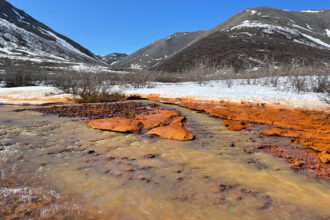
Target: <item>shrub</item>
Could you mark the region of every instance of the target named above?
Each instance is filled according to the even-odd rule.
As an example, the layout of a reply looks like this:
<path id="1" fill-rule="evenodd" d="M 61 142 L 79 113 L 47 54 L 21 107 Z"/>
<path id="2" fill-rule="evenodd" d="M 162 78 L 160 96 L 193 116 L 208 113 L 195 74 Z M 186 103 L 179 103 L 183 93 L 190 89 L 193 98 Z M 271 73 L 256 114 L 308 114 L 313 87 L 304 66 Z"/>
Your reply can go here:
<path id="1" fill-rule="evenodd" d="M 5 72 L 3 76 L 3 81 L 5 82 L 5 86 L 8 87 L 14 87 L 29 86 L 34 85 L 32 79 L 32 74 L 31 74 L 29 66 L 24 66 L 24 67 L 17 65 L 16 66 L 14 62 L 8 62 L 5 66 Z"/>

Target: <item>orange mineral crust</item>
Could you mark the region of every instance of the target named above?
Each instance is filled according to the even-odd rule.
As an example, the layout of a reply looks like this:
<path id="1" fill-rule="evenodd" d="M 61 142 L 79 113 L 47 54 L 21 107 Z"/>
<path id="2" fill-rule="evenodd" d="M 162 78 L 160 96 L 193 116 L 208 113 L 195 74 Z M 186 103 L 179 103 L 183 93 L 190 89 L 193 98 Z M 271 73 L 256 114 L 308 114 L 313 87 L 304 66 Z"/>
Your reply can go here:
<path id="1" fill-rule="evenodd" d="M 117 117 L 112 117 L 114 118 L 109 118 L 92 120 L 88 122 L 88 125 L 94 128 L 100 129 L 103 130 L 110 130 L 118 132 L 136 132 L 140 129 L 139 126 L 138 121 L 130 119 L 123 118 Z"/>
<path id="2" fill-rule="evenodd" d="M 186 107 L 193 110 L 202 111 L 224 120 L 225 125 L 231 130 L 242 130 L 254 124 L 262 124 L 267 125 L 271 128 L 260 131 L 259 135 L 270 136 L 280 136 L 292 138 L 292 142 L 300 144 L 314 151 L 322 163 L 330 163 L 330 115 L 329 111 L 320 111 L 298 108 L 294 108 L 286 106 L 273 104 L 240 103 L 219 101 L 198 101 L 191 99 L 178 99 L 162 98 L 156 95 L 153 95 L 145 97 L 151 100 L 171 103 Z"/>
<path id="3" fill-rule="evenodd" d="M 88 124 L 91 127 L 102 130 L 106 130 L 129 133 L 139 133 L 159 136 L 163 138 L 184 141 L 193 139 L 194 137 L 191 133 L 184 128 L 184 123 L 185 117 L 180 115 L 180 113 L 174 109 L 166 108 L 156 104 L 147 104 L 139 102 L 117 102 L 115 103 L 93 104 L 67 105 L 59 106 L 53 106 L 45 108 L 35 108 L 31 110 L 47 114 L 55 114 L 62 117 L 77 117 L 89 119 Z M 30 110 L 28 109 L 22 109 L 21 111 Z"/>
<path id="4" fill-rule="evenodd" d="M 148 130 L 147 134 L 152 135 L 156 135 L 166 139 L 169 139 L 182 141 L 191 140 L 193 139 L 193 135 L 184 128 L 182 122 L 185 118 L 178 115 L 180 113 L 174 110 L 161 109 L 157 109 L 148 111 L 142 114 L 135 115 L 133 119 L 129 119 L 121 117 L 117 117 L 101 119 L 91 120 L 88 123 L 88 125 L 94 128 L 104 130 L 108 130 L 120 132 L 137 132 L 141 129 Z"/>

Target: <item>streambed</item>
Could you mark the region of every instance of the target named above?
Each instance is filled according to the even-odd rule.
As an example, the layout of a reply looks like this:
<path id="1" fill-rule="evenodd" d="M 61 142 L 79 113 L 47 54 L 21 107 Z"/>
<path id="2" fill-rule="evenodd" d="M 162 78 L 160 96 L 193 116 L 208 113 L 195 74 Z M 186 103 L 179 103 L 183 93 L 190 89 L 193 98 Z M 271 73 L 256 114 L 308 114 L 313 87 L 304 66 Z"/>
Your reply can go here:
<path id="1" fill-rule="evenodd" d="M 248 154 L 241 150 L 253 145 L 248 134 L 228 130 L 221 121 L 200 113 L 177 106 L 171 105 L 166 106 L 177 110 L 188 119 L 188 124 L 196 138 L 192 141 L 181 142 L 143 136 L 96 130 L 87 126 L 84 120 L 77 118 L 69 118 L 46 115 L 30 111 L 12 112 L 23 107 L 1 105 L 0 111 L 0 218 L 23 217 L 27 218 L 112 219 L 227 219 L 326 219 L 330 217 L 330 183 L 294 172 L 288 165 L 264 152 Z M 230 146 L 234 141 L 235 147 Z"/>

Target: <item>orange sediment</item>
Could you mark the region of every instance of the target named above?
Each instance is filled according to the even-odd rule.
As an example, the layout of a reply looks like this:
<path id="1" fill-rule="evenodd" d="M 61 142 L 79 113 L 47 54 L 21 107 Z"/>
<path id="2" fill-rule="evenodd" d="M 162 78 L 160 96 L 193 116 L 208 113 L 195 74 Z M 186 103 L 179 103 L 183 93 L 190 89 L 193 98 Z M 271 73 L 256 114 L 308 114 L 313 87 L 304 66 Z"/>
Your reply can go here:
<path id="1" fill-rule="evenodd" d="M 184 98 L 180 99 L 162 98 L 156 95 L 152 95 L 145 97 L 151 100 L 171 103 L 186 107 L 194 110 L 203 111 L 211 115 L 224 120 L 224 124 L 231 130 L 242 130 L 254 124 L 264 124 L 269 126 L 271 128 L 261 131 L 258 135 L 291 137 L 293 143 L 298 143 L 314 151 L 322 163 L 330 163 L 330 115 L 329 111 L 324 111 L 310 110 L 299 108 L 293 108 L 283 105 L 269 104 L 241 103 L 218 101 L 199 101 Z"/>
<path id="2" fill-rule="evenodd" d="M 118 117 L 112 117 L 114 118 L 109 118 L 92 120 L 88 122 L 88 125 L 94 128 L 100 129 L 103 130 L 110 130 L 118 132 L 135 132 L 139 130 L 140 129 L 139 126 L 138 121 L 135 120 Z"/>
<path id="3" fill-rule="evenodd" d="M 142 114 L 135 115 L 134 118 L 130 119 L 122 117 L 117 117 L 101 119 L 91 120 L 87 124 L 92 127 L 103 130 L 108 130 L 120 132 L 137 132 L 141 129 L 148 131 L 147 134 L 152 135 L 156 135 L 168 139 L 184 141 L 193 139 L 193 135 L 184 128 L 182 122 L 184 119 L 178 112 L 174 110 L 160 109 L 151 110 L 146 113 Z"/>

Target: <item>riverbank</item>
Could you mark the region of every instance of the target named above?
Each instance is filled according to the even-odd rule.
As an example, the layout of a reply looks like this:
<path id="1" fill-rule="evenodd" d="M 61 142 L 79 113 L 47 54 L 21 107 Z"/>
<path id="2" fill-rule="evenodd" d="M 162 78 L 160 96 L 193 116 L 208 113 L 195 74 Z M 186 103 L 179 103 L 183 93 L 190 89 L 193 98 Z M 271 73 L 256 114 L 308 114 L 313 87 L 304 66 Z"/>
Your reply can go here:
<path id="1" fill-rule="evenodd" d="M 261 97 L 260 93 L 266 89 L 247 92 L 245 97 L 229 99 L 237 101 L 224 101 L 223 91 L 210 91 L 211 96 L 206 97 L 200 96 L 207 87 L 200 87 L 192 88 L 189 83 L 174 88 L 169 85 L 168 90 L 158 90 L 164 94 L 150 94 L 156 88 L 145 88 L 127 91 L 127 96 L 147 99 L 158 102 L 164 102 L 183 106 L 196 111 L 203 112 L 222 120 L 229 130 L 253 133 L 254 136 L 262 138 L 259 145 L 254 146 L 254 151 L 265 151 L 287 162 L 293 169 L 306 172 L 311 175 L 330 180 L 330 119 L 328 105 L 319 101 L 316 94 L 309 95 L 295 94 L 284 97 L 283 93 L 277 93 L 276 98 L 271 98 L 273 92 L 267 92 Z M 184 118 L 175 112 L 159 112 L 155 106 L 138 110 L 138 106 L 130 108 L 120 107 L 114 104 L 111 108 L 115 109 L 117 113 L 105 114 L 108 110 L 102 113 L 105 109 L 91 108 L 59 107 L 48 108 L 44 113 L 51 113 L 68 117 L 87 116 L 86 112 L 90 113 L 89 118 L 97 120 L 88 122 L 90 126 L 98 129 L 122 132 L 129 132 L 161 136 L 165 138 L 180 140 L 191 140 L 194 136 L 185 129 L 183 124 Z M 37 87 L 33 88 L 26 88 L 10 89 L 11 98 L 25 98 L 34 93 L 33 99 L 43 100 L 43 104 L 50 104 L 53 100 L 48 98 L 50 92 L 62 96 L 62 103 L 70 103 L 69 95 L 62 94 L 53 87 Z M 191 87 L 189 94 L 195 93 L 196 97 L 185 97 L 181 92 L 186 90 Z M 289 142 L 278 144 L 278 137 L 286 138 Z M 36 104 L 31 100 L 26 100 L 26 104 Z M 20 102 L 6 100 L 12 104 L 19 104 Z M 90 117 L 97 112 L 100 116 L 95 118 Z M 259 100 L 250 94 L 259 95 Z M 303 99 L 296 102 L 292 101 L 299 98 Z M 126 112 L 130 110 L 133 115 Z M 1 89 L 2 93 L 6 90 Z M 259 102 L 262 100 L 268 102 Z M 238 100 L 246 100 L 238 102 Z"/>

